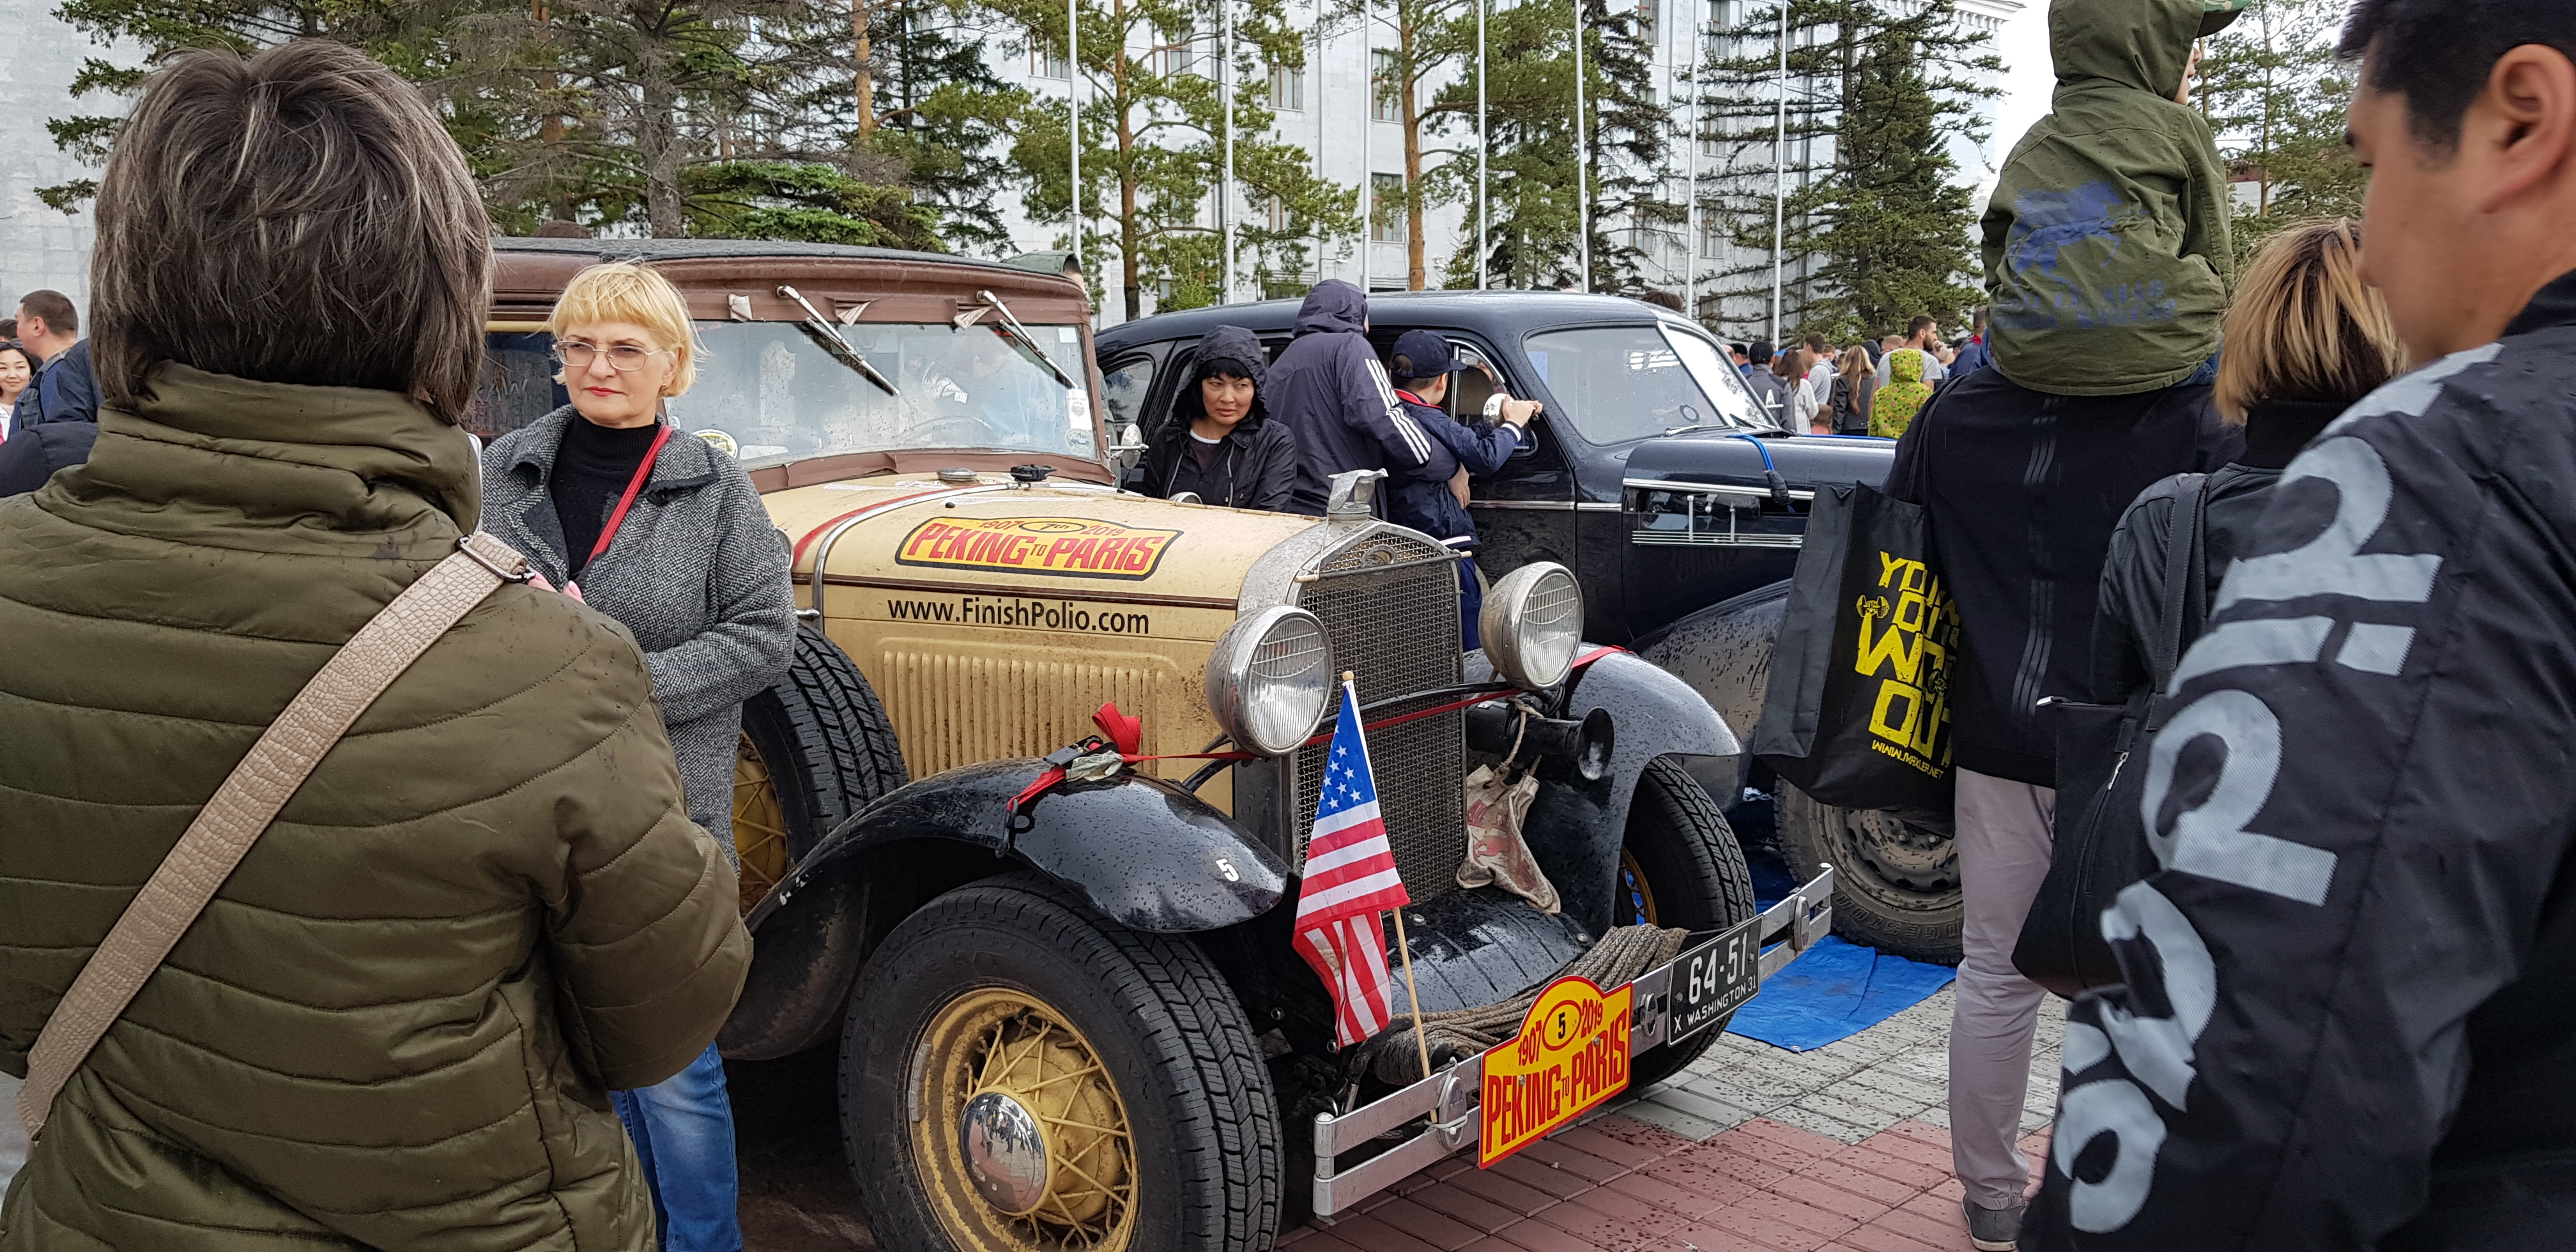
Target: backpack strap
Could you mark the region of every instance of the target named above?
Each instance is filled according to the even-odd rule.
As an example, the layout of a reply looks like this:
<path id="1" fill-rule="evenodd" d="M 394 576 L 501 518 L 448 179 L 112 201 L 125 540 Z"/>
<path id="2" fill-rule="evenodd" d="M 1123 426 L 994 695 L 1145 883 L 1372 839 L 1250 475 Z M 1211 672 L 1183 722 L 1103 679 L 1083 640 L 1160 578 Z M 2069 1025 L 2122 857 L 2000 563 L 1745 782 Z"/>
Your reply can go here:
<path id="1" fill-rule="evenodd" d="M 2208 474 L 2177 475 L 2179 488 L 2168 521 L 2163 583 L 2157 631 L 2151 662 L 2151 690 L 2160 693 L 2168 686 L 2187 641 L 2198 636 L 2206 610 L 2206 560 L 2203 534 Z"/>
<path id="2" fill-rule="evenodd" d="M 523 555 L 480 531 L 458 540 L 458 550 L 414 582 L 360 629 L 304 686 L 214 793 L 89 958 L 48 1019 L 29 1055 L 27 1079 L 18 1096 L 18 1116 L 31 1139 L 40 1133 L 55 1098 L 285 804 L 359 716 L 448 629 L 505 582 L 528 580 L 528 565 Z"/>

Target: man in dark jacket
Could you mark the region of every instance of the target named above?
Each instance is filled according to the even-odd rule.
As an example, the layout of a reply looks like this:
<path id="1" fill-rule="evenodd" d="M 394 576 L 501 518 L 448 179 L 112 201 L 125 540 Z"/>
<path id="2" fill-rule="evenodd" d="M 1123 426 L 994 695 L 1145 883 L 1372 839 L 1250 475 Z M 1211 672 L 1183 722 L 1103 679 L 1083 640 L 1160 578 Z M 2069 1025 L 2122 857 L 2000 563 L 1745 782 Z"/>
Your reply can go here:
<path id="1" fill-rule="evenodd" d="M 79 317 L 69 298 L 51 289 L 28 292 L 19 305 L 16 320 L 24 347 L 42 360 L 35 377 L 20 394 L 13 412 L 12 429 L 21 431 L 40 424 L 61 421 L 95 422 L 98 405 L 97 388 L 92 374 L 89 343 L 79 337 Z"/>
<path id="2" fill-rule="evenodd" d="M 24 429 L 0 447 L 0 498 L 35 491 L 56 471 L 85 462 L 98 435 L 98 425 L 88 421 L 59 421 Z"/>
<path id="3" fill-rule="evenodd" d="M 1366 298 L 1354 285 L 1329 279 L 1310 291 L 1299 312 L 1296 337 L 1270 368 L 1266 390 L 1269 415 L 1295 434 L 1298 450 L 1297 485 L 1288 511 L 1321 516 L 1328 502 L 1332 475 L 1355 470 L 1384 470 L 1392 480 L 1430 477 L 1443 482 L 1456 471 L 1398 401 L 1386 371 L 1367 340 Z"/>
<path id="4" fill-rule="evenodd" d="M 1768 417 L 1785 429 L 1789 421 L 1788 392 L 1785 383 L 1771 369 L 1774 353 L 1773 345 L 1766 341 L 1754 341 L 1748 348 L 1748 367 L 1744 373 L 1745 380 Z"/>
<path id="5" fill-rule="evenodd" d="M 2566 0 L 2362 0 L 2344 34 L 2343 51 L 2366 55 L 2349 121 L 2359 159 L 2370 168 L 2364 265 L 2418 369 L 2355 405 L 2291 463 L 2172 687 L 2184 702 L 2132 768 L 2147 769 L 2142 810 L 2162 872 L 2127 889 L 2107 915 L 2127 985 L 2080 998 L 2068 1015 L 2059 1119 L 2028 1243 L 2050 1249 L 2563 1249 L 2576 1240 L 2576 1024 L 2566 989 L 2576 981 L 2576 770 L 2576 577 L 2567 560 L 2576 514 L 2576 233 L 2576 14 Z"/>
<path id="6" fill-rule="evenodd" d="M 1478 547 L 1474 523 L 1466 507 L 1467 478 L 1494 474 L 1526 440 L 1527 423 L 1542 409 L 1538 402 L 1514 399 L 1498 391 L 1488 400 L 1486 423 L 1468 424 L 1454 419 L 1441 407 L 1448 394 L 1450 374 L 1467 367 L 1454 357 L 1444 336 L 1430 330 L 1411 330 L 1399 337 L 1394 347 L 1393 362 L 1398 398 L 1412 418 L 1444 448 L 1459 468 L 1448 482 L 1411 478 L 1391 483 L 1387 520 L 1418 530 L 1470 554 Z M 1466 648 L 1479 648 L 1477 621 L 1481 605 L 1481 588 L 1467 562 L 1461 562 L 1462 636 Z"/>
<path id="7" fill-rule="evenodd" d="M 1297 474 L 1297 443 L 1288 427 L 1267 417 L 1261 389 L 1267 371 L 1264 350 L 1253 332 L 1237 326 L 1219 326 L 1203 337 L 1197 346 L 1191 381 L 1177 396 L 1173 412 L 1146 452 L 1144 488 L 1148 494 L 1167 499 L 1189 492 L 1208 505 L 1289 512 Z"/>

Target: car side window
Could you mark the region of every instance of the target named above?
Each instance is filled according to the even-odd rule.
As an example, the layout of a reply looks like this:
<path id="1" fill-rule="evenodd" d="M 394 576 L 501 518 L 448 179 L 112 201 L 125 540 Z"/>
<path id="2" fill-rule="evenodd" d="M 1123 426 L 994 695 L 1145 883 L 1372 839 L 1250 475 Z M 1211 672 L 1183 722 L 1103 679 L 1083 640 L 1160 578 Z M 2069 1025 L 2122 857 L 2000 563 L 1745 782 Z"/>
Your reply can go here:
<path id="1" fill-rule="evenodd" d="M 1103 374 L 1103 400 L 1109 415 L 1113 436 L 1117 435 L 1119 427 L 1134 423 L 1140 432 L 1144 429 L 1145 406 L 1156 371 L 1155 361 L 1151 356 L 1140 354 L 1114 362 Z"/>

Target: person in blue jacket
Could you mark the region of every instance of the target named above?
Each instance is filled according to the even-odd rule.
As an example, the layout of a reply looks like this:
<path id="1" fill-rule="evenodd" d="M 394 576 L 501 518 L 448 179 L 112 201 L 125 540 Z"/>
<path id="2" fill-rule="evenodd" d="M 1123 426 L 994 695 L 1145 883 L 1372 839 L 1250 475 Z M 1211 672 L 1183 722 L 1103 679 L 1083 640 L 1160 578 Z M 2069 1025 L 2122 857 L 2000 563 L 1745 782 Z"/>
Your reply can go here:
<path id="1" fill-rule="evenodd" d="M 1456 359 L 1442 335 L 1428 330 L 1409 330 L 1394 345 L 1391 373 L 1396 381 L 1396 397 L 1413 423 L 1434 441 L 1459 467 L 1451 479 L 1396 478 L 1389 482 L 1387 520 L 1418 530 L 1472 555 L 1477 545 L 1474 523 L 1466 507 L 1469 478 L 1494 474 L 1527 439 L 1527 424 L 1541 409 L 1539 402 L 1513 399 L 1497 391 L 1487 404 L 1484 423 L 1466 424 L 1451 417 L 1441 406 L 1447 397 L 1451 374 L 1468 367 Z M 1471 650 L 1480 646 L 1477 625 L 1482 590 L 1472 569 L 1472 558 L 1460 562 L 1463 645 Z"/>
<path id="2" fill-rule="evenodd" d="M 1260 392 L 1270 419 L 1294 433 L 1298 450 L 1296 484 L 1286 511 L 1319 516 L 1325 512 L 1334 474 L 1359 470 L 1385 470 L 1391 485 L 1419 478 L 1442 483 L 1456 474 L 1456 465 L 1397 400 L 1387 372 L 1367 340 L 1366 296 L 1347 281 L 1327 280 L 1317 285 L 1301 304 L 1295 338 L 1271 365 Z"/>

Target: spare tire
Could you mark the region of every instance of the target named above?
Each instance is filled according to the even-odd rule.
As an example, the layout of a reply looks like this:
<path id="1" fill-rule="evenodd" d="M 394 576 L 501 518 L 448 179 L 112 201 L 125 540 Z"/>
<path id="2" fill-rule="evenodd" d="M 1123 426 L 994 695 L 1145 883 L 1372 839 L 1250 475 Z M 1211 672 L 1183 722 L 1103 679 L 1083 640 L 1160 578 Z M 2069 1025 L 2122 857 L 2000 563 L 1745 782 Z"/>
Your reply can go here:
<path id="1" fill-rule="evenodd" d="M 745 702 L 735 781 L 733 837 L 741 862 L 741 906 L 746 912 L 845 819 L 908 780 L 899 746 L 883 707 L 855 665 L 821 630 L 799 622 L 794 660 L 785 679 Z"/>

